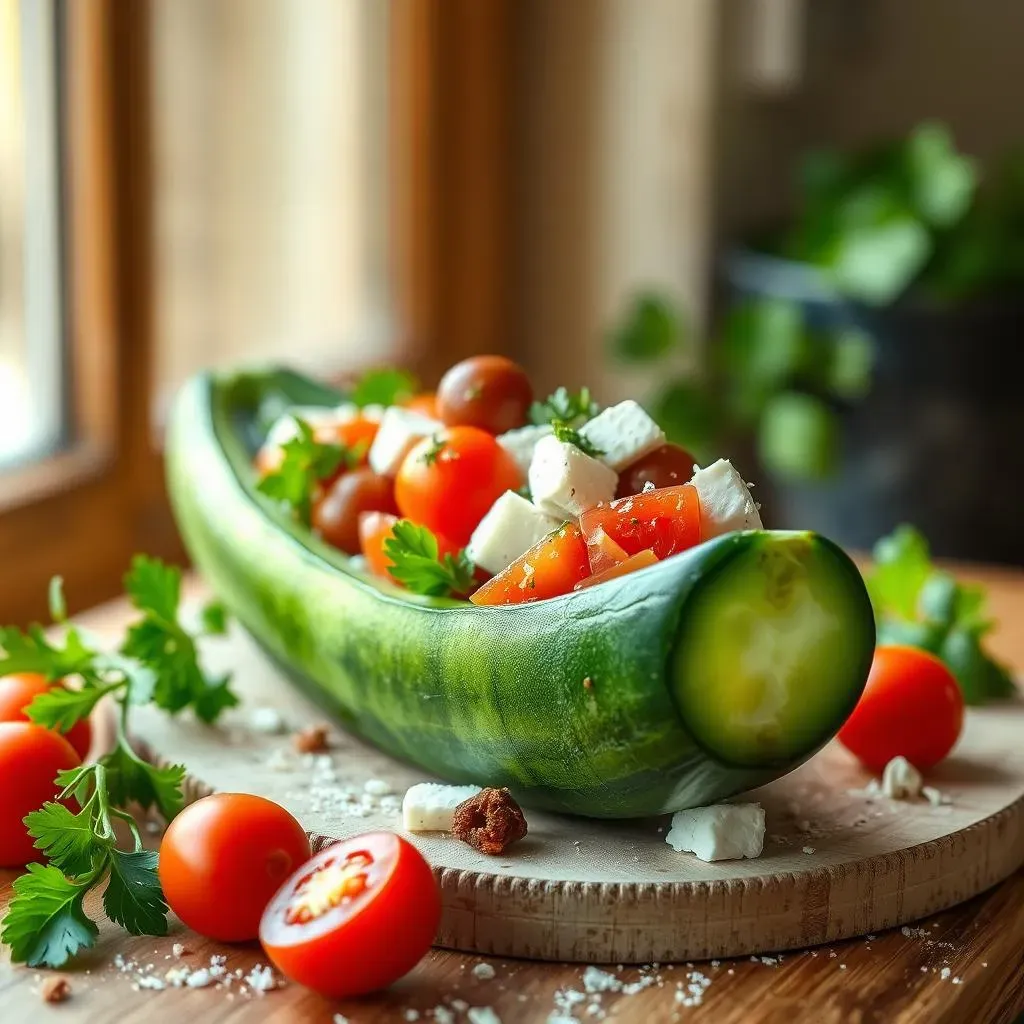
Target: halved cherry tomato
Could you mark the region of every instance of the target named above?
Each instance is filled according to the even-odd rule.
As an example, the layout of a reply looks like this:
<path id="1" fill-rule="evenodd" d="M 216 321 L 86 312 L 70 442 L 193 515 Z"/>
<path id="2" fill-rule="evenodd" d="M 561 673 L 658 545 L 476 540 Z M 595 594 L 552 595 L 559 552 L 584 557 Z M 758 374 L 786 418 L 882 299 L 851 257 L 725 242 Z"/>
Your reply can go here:
<path id="1" fill-rule="evenodd" d="M 374 511 L 393 513 L 397 511 L 394 495 L 394 483 L 390 478 L 376 474 L 368 468 L 359 468 L 341 474 L 313 504 L 311 524 L 326 542 L 349 554 L 360 552 L 359 514 Z"/>
<path id="2" fill-rule="evenodd" d="M 868 768 L 880 773 L 892 758 L 902 755 L 923 773 L 945 758 L 955 744 L 962 730 L 964 711 L 962 692 L 950 670 L 936 656 L 917 648 L 902 646 L 882 646 L 877 648 L 864 692 L 854 710 L 838 734 L 839 740 Z"/>
<path id="3" fill-rule="evenodd" d="M 587 541 L 589 562 L 592 573 L 596 574 L 601 573 L 625 561 L 629 556 L 617 542 L 613 540 L 604 532 L 603 528 L 597 528 Z"/>
<path id="4" fill-rule="evenodd" d="M 408 409 L 434 419 L 439 419 L 436 394 L 433 392 L 422 392 L 410 398 L 401 404 Z"/>
<path id="5" fill-rule="evenodd" d="M 391 576 L 390 569 L 392 562 L 385 552 L 383 543 L 392 536 L 394 524 L 399 521 L 399 517 L 388 513 L 371 511 L 362 513 L 359 517 L 359 527 L 360 549 L 367 562 L 368 568 L 373 575 L 389 579 L 397 585 L 403 585 Z M 457 555 L 460 548 L 442 535 L 435 534 L 438 545 L 439 557 L 443 558 L 447 554 Z"/>
<path id="6" fill-rule="evenodd" d="M 692 485 L 686 484 L 679 487 L 663 488 L 599 504 L 583 512 L 580 518 L 580 527 L 588 542 L 600 528 L 628 554 L 632 555 L 649 548 L 661 560 L 700 543 L 700 515 L 697 491 Z"/>
<path id="7" fill-rule="evenodd" d="M 648 549 L 628 557 L 624 560 L 598 573 L 592 575 L 576 584 L 574 589 L 578 590 L 599 584 L 628 574 L 658 562 L 659 560 L 652 550 Z"/>
<path id="8" fill-rule="evenodd" d="M 284 880 L 310 857 L 310 842 L 298 821 L 284 808 L 267 799 L 249 794 L 220 793 L 198 800 L 184 809 L 170 824 L 161 842 L 158 872 L 167 904 L 188 927 L 207 937 L 227 942 L 247 941 L 258 937 L 261 915 Z"/>
<path id="9" fill-rule="evenodd" d="M 497 498 L 507 490 L 515 490 L 522 485 L 521 473 L 511 455 L 486 431 L 470 426 L 448 427 L 415 445 L 405 457 L 396 478 L 395 493 L 398 507 L 403 516 L 423 525 L 461 546 L 468 542 L 473 531 Z"/>
<path id="10" fill-rule="evenodd" d="M 42 858 L 40 852 L 35 849 L 23 820 L 26 815 L 40 808 L 45 802 L 55 800 L 60 790 L 55 781 L 59 771 L 78 767 L 82 760 L 66 739 L 57 733 L 28 722 L 0 722 L 0 848 L 0 868 L 16 867 Z"/>
<path id="11" fill-rule="evenodd" d="M 440 923 L 441 906 L 439 890 L 429 865 L 417 849 L 399 836 L 386 832 L 373 832 L 336 843 L 313 857 L 287 880 L 267 906 L 260 924 L 260 940 L 270 960 L 286 977 L 331 998 L 343 998 L 382 989 L 408 972 L 430 948 Z"/>
<path id="12" fill-rule="evenodd" d="M 442 421 L 448 425 L 468 425 L 480 428 L 496 435 L 526 425 L 528 411 L 533 400 L 532 386 L 524 369 L 506 357 L 495 355 L 482 355 L 463 360 L 450 368 L 439 383 L 437 394 L 437 411 Z"/>
<path id="13" fill-rule="evenodd" d="M 476 605 L 499 605 L 531 602 L 570 593 L 578 583 L 590 575 L 590 566 L 586 544 L 577 523 L 567 523 L 540 541 L 500 573 L 484 584 L 469 599 Z"/>
<path id="14" fill-rule="evenodd" d="M 48 682 L 45 676 L 35 673 L 19 673 L 0 678 L 0 722 L 19 721 L 30 721 L 26 711 L 27 707 L 38 696 L 61 684 Z M 88 756 L 92 741 L 92 726 L 88 718 L 78 721 L 63 735 L 83 760 Z"/>

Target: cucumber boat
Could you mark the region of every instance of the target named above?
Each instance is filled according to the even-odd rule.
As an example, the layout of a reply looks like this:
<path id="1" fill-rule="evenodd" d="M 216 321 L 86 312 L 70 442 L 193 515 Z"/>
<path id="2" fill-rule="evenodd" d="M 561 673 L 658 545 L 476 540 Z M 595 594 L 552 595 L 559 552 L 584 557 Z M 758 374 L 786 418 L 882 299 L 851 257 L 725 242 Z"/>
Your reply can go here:
<path id="1" fill-rule="evenodd" d="M 811 532 L 755 531 L 727 534 L 626 576 L 553 599 L 511 606 L 477 607 L 463 601 L 417 596 L 353 568 L 348 559 L 259 493 L 251 464 L 273 417 L 289 406 L 337 405 L 341 394 L 284 369 L 197 375 L 179 392 L 166 441 L 169 491 L 187 550 L 210 586 L 277 664 L 356 735 L 446 781 L 508 787 L 525 806 L 604 818 L 640 817 L 708 804 L 770 781 L 800 765 L 833 736 L 856 704 L 868 675 L 876 636 L 871 605 L 859 572 L 837 545 Z"/>

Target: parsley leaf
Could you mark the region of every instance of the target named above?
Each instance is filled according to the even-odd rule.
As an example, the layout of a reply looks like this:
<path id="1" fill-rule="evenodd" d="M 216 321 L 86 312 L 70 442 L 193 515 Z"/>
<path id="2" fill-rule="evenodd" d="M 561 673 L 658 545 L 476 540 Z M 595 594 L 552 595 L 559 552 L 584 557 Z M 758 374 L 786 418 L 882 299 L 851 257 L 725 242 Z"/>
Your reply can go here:
<path id="1" fill-rule="evenodd" d="M 65 733 L 69 730 L 80 720 L 89 716 L 101 698 L 117 689 L 123 684 L 115 683 L 105 686 L 98 683 L 90 677 L 86 677 L 81 687 L 77 689 L 56 686 L 35 697 L 26 709 L 26 714 L 36 724 Z"/>
<path id="2" fill-rule="evenodd" d="M 926 538 L 911 526 L 903 525 L 875 545 L 874 564 L 866 579 L 876 616 L 879 644 L 901 643 L 919 647 L 940 657 L 954 674 L 968 704 L 978 704 L 1014 695 L 1015 689 L 1009 670 L 984 651 L 983 640 L 995 625 L 986 616 L 984 591 L 980 587 L 962 584 L 950 574 L 933 567 Z"/>
<path id="3" fill-rule="evenodd" d="M 551 424 L 554 436 L 561 442 L 572 444 L 585 454 L 591 457 L 598 458 L 604 454 L 603 450 L 595 446 L 584 436 L 563 420 L 553 420 Z"/>
<path id="4" fill-rule="evenodd" d="M 114 849 L 111 856 L 109 881 L 103 897 L 103 905 L 108 917 L 131 934 L 162 936 L 167 934 L 167 904 L 163 895 L 157 874 L 158 855 L 155 851 L 143 850 L 128 852 Z"/>
<path id="5" fill-rule="evenodd" d="M 75 675 L 88 668 L 95 653 L 84 645 L 78 632 L 69 628 L 65 634 L 63 647 L 49 642 L 41 626 L 33 625 L 23 632 L 15 627 L 0 628 L 0 646 L 6 654 L 0 660 L 0 676 L 21 672 L 35 672 L 43 674 L 50 680 L 57 680 L 69 675 Z"/>
<path id="6" fill-rule="evenodd" d="M 288 505 L 306 526 L 310 523 L 313 492 L 318 482 L 331 476 L 343 462 L 354 466 L 357 455 L 343 446 L 335 443 L 322 443 L 316 440 L 313 428 L 303 419 L 294 417 L 299 433 L 281 446 L 282 456 L 279 466 L 260 480 L 256 488 L 265 495 Z"/>
<path id="7" fill-rule="evenodd" d="M 201 610 L 201 623 L 204 634 L 210 636 L 218 636 L 227 634 L 228 615 L 224 605 L 217 601 L 210 601 Z"/>
<path id="8" fill-rule="evenodd" d="M 185 769 L 183 765 L 159 767 L 142 760 L 129 750 L 122 743 L 102 760 L 106 771 L 106 784 L 111 804 L 122 807 L 134 801 L 146 809 L 155 805 L 163 816 L 169 821 L 185 806 L 182 791 Z"/>
<path id="9" fill-rule="evenodd" d="M 349 400 L 360 407 L 373 404 L 388 406 L 397 404 L 415 394 L 419 386 L 415 376 L 406 371 L 391 368 L 372 370 L 365 373 L 360 379 L 349 396 Z"/>
<path id="10" fill-rule="evenodd" d="M 576 394 L 571 393 L 564 387 L 560 387 L 543 402 L 533 402 L 529 412 L 531 423 L 542 425 L 562 421 L 569 425 L 578 425 L 596 416 L 601 407 L 592 399 L 589 388 L 583 387 Z"/>
<path id="11" fill-rule="evenodd" d="M 98 935 L 98 927 L 84 912 L 83 901 L 89 885 L 69 881 L 57 867 L 28 864 L 26 873 L 13 881 L 14 897 L 11 901 L 0 934 L 0 939 L 11 947 L 11 960 L 33 966 L 60 967 L 80 950 L 91 945 Z"/>
<path id="12" fill-rule="evenodd" d="M 98 840 L 94 832 L 91 809 L 87 807 L 75 814 L 62 804 L 47 801 L 42 808 L 27 815 L 24 820 L 29 832 L 36 839 L 34 846 L 43 852 L 51 864 L 70 876 L 83 875 L 92 870 Z M 114 844 L 111 838 L 106 845 Z"/>
<path id="13" fill-rule="evenodd" d="M 461 595 L 469 591 L 473 583 L 474 566 L 463 549 L 456 554 L 447 553 L 440 559 L 437 537 L 427 528 L 403 518 L 393 526 L 391 536 L 384 541 L 384 553 L 391 561 L 390 574 L 414 593 L 431 596 Z"/>

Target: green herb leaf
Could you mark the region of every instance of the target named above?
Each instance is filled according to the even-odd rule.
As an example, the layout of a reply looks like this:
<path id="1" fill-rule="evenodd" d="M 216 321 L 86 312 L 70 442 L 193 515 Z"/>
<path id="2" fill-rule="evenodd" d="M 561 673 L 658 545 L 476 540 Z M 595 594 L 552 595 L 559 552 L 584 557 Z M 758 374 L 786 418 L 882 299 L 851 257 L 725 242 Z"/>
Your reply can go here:
<path id="1" fill-rule="evenodd" d="M 157 874 L 158 854 L 154 851 L 142 850 L 126 852 L 115 849 L 111 851 L 109 881 L 103 897 L 103 903 L 107 916 L 131 934 L 161 936 L 167 933 L 167 907 Z"/>
<path id="2" fill-rule="evenodd" d="M 409 372 L 397 369 L 378 369 L 366 372 L 356 385 L 349 397 L 350 401 L 361 407 L 374 404 L 388 406 L 397 404 L 411 397 L 419 390 L 417 378 Z"/>
<path id="3" fill-rule="evenodd" d="M 830 392 L 840 398 L 850 401 L 860 400 L 870 391 L 876 346 L 870 336 L 857 328 L 846 328 L 831 335 L 828 339 L 830 354 L 825 385 Z"/>
<path id="4" fill-rule="evenodd" d="M 0 628 L 0 646 L 7 656 L 0 658 L 0 676 L 21 672 L 38 672 L 53 681 L 88 670 L 95 653 L 84 645 L 78 632 L 70 627 L 65 634 L 63 648 L 51 643 L 40 626 L 32 625 L 24 632 L 15 627 Z"/>
<path id="5" fill-rule="evenodd" d="M 968 628 L 953 628 L 948 632 L 935 653 L 944 661 L 956 677 L 967 703 L 974 705 L 982 704 L 991 700 L 1011 698 L 1017 692 L 1009 669 L 984 652 L 982 645 L 982 637 L 975 631 Z"/>
<path id="6" fill-rule="evenodd" d="M 791 478 L 820 479 L 828 476 L 835 468 L 838 450 L 838 426 L 833 413 L 824 402 L 812 395 L 790 391 L 784 391 L 774 396 L 766 405 L 762 416 L 758 440 L 760 456 L 765 466 L 777 474 Z"/>
<path id="7" fill-rule="evenodd" d="M 651 293 L 642 293 L 634 298 L 627 311 L 624 320 L 612 333 L 610 341 L 612 351 L 616 357 L 625 362 L 644 363 L 661 359 L 686 341 L 686 333 L 680 312 L 666 301 L 664 297 Z"/>
<path id="8" fill-rule="evenodd" d="M 559 421 L 577 426 L 597 415 L 601 407 L 593 400 L 589 388 L 583 386 L 578 393 L 571 393 L 564 387 L 560 387 L 543 402 L 535 402 L 531 405 L 530 418 L 533 424 L 544 425 Z"/>
<path id="9" fill-rule="evenodd" d="M 4 919 L 0 940 L 11 947 L 11 960 L 31 966 L 60 967 L 79 951 L 92 945 L 98 934 L 98 927 L 84 913 L 83 900 L 89 886 L 72 882 L 56 867 L 28 864 L 26 872 L 13 881 L 14 896 Z"/>
<path id="10" fill-rule="evenodd" d="M 39 725 L 66 733 L 79 721 L 88 717 L 103 697 L 119 688 L 120 684 L 116 683 L 108 686 L 100 685 L 87 676 L 80 688 L 72 689 L 61 686 L 55 686 L 35 697 L 25 711 L 31 721 Z"/>
<path id="11" fill-rule="evenodd" d="M 180 600 L 181 572 L 179 568 L 165 564 L 161 560 L 143 555 L 136 555 L 132 561 L 130 571 L 124 576 L 124 588 L 135 608 L 157 618 L 167 621 L 175 621 Z"/>
<path id="12" fill-rule="evenodd" d="M 940 228 L 948 227 L 961 219 L 967 212 L 974 198 L 978 177 L 974 162 L 956 151 L 951 134 L 946 126 L 935 122 L 925 122 L 914 129 L 906 143 L 907 162 L 913 201 L 920 214 L 928 223 Z"/>
<path id="13" fill-rule="evenodd" d="M 578 431 L 562 420 L 553 420 L 551 424 L 554 436 L 561 442 L 571 444 L 590 457 L 598 458 L 603 455 L 604 451 L 596 446 Z"/>
<path id="14" fill-rule="evenodd" d="M 449 553 L 440 559 L 437 539 L 429 529 L 403 518 L 394 525 L 391 536 L 384 541 L 384 553 L 391 561 L 390 574 L 414 593 L 431 596 L 459 595 L 467 593 L 473 585 L 474 566 L 463 549 L 456 556 Z"/>
<path id="15" fill-rule="evenodd" d="M 910 214 L 898 214 L 878 223 L 850 228 L 840 237 L 831 268 L 831 275 L 842 293 L 872 305 L 886 305 L 903 293 L 927 262 L 933 248 L 933 243 L 924 225 Z"/>
<path id="16" fill-rule="evenodd" d="M 203 632 L 210 636 L 218 636 L 227 634 L 228 614 L 224 605 L 218 601 L 211 601 L 204 605 L 200 613 Z"/>
<path id="17" fill-rule="evenodd" d="M 65 791 L 72 795 L 79 804 L 84 806 L 89 797 L 94 783 L 95 765 L 84 765 L 76 768 L 61 770 L 56 777 L 56 783 L 63 793 Z"/>
<path id="18" fill-rule="evenodd" d="M 917 614 L 919 594 L 933 571 L 927 542 L 922 534 L 910 525 L 904 524 L 876 543 L 873 552 L 873 567 L 867 578 L 867 586 L 878 618 L 894 615 L 906 620 L 914 620 Z"/>
<path id="19" fill-rule="evenodd" d="M 682 446 L 696 457 L 702 460 L 713 455 L 721 428 L 722 412 L 721 405 L 712 398 L 708 388 L 693 380 L 680 380 L 668 384 L 659 391 L 650 404 L 650 414 L 664 431 L 669 441 Z"/>
<path id="20" fill-rule="evenodd" d="M 239 699 L 230 688 L 231 675 L 226 675 L 218 679 L 206 679 L 203 687 L 194 691 L 192 699 L 192 708 L 194 713 L 199 720 L 207 724 L 211 724 L 216 721 L 222 711 L 238 705 Z"/>
<path id="21" fill-rule="evenodd" d="M 70 876 L 83 875 L 92 870 L 94 857 L 103 853 L 113 845 L 113 839 L 102 839 L 94 833 L 91 809 L 87 808 L 75 814 L 62 804 L 47 801 L 42 808 L 27 815 L 24 821 L 30 834 L 35 840 L 34 846 L 43 852 L 51 864 Z"/>
<path id="22" fill-rule="evenodd" d="M 140 759 L 127 750 L 122 744 L 100 761 L 106 769 L 106 781 L 110 800 L 113 805 L 122 807 L 134 801 L 145 809 L 155 805 L 168 822 L 181 810 L 184 804 L 182 789 L 185 772 L 184 765 L 173 765 L 166 767 L 158 767 Z"/>
<path id="23" fill-rule="evenodd" d="M 299 434 L 281 445 L 282 459 L 277 469 L 263 477 L 256 488 L 265 495 L 288 505 L 305 525 L 310 524 L 312 497 L 317 484 L 332 475 L 341 464 L 354 465 L 358 458 L 357 454 L 337 443 L 322 443 L 316 440 L 313 428 L 301 418 L 295 417 Z"/>

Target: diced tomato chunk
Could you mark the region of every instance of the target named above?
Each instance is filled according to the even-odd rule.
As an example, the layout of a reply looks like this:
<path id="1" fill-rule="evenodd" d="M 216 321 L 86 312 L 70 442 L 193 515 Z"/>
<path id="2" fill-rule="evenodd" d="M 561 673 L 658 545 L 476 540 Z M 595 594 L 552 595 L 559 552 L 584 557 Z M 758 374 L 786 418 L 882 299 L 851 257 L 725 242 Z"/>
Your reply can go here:
<path id="1" fill-rule="evenodd" d="M 509 566 L 469 597 L 472 602 L 479 605 L 497 605 L 531 602 L 570 593 L 575 585 L 590 574 L 587 548 L 577 523 L 567 523 L 540 541 Z"/>
<path id="2" fill-rule="evenodd" d="M 630 556 L 650 548 L 659 560 L 688 549 L 700 542 L 700 512 L 697 491 L 691 484 L 685 484 L 646 492 L 599 504 L 585 511 L 580 517 L 580 528 L 589 544 L 600 529 Z"/>
<path id="3" fill-rule="evenodd" d="M 602 527 L 598 527 L 591 536 L 587 538 L 589 559 L 591 572 L 596 574 L 612 568 L 630 557 L 619 544 L 607 535 Z"/>
<path id="4" fill-rule="evenodd" d="M 659 560 L 652 550 L 646 549 L 623 560 L 600 572 L 594 574 L 575 585 L 576 590 L 596 585 L 625 575 L 658 562 Z"/>

